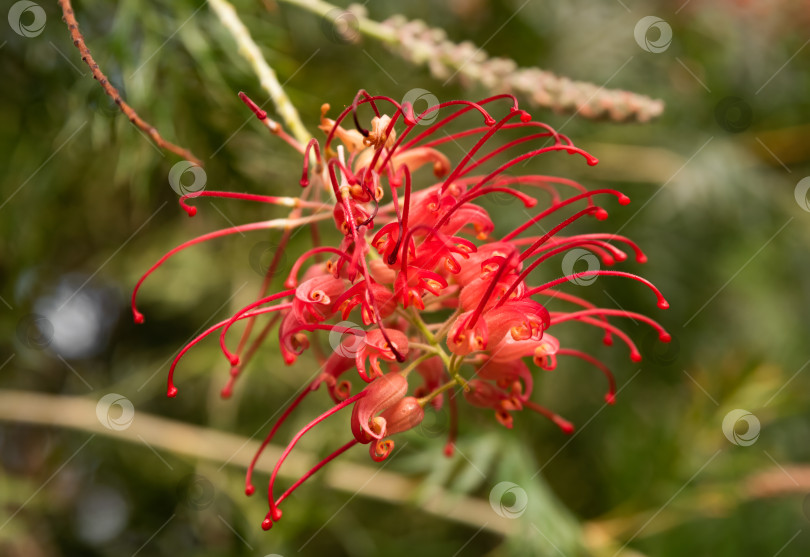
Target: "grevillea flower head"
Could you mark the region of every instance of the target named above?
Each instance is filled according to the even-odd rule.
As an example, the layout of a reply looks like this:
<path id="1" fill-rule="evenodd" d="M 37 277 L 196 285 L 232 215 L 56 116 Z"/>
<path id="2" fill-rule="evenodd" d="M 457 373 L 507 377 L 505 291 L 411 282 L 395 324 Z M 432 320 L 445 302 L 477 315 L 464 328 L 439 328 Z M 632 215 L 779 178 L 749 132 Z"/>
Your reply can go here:
<path id="1" fill-rule="evenodd" d="M 477 102 L 448 100 L 417 115 L 411 105 L 361 91 L 333 120 L 327 117 L 329 106 L 323 106 L 320 127 L 326 139 L 301 145 L 285 134 L 275 131 L 303 156 L 300 198 L 206 191 L 180 198 L 182 207 L 194 217 L 191 197 L 217 197 L 269 203 L 292 208 L 288 218 L 247 224 L 205 234 L 171 250 L 142 277 L 132 294 L 135 321 L 144 321 L 134 302 L 143 280 L 175 253 L 199 243 L 231 234 L 282 228 L 279 251 L 284 250 L 293 228 L 309 226 L 315 246 L 297 257 L 281 291 L 268 292 L 279 258 L 277 252 L 255 301 L 193 339 L 171 363 L 168 394 L 175 397 L 174 371 L 186 351 L 216 331 L 231 369 L 222 396 L 229 396 L 244 366 L 275 326 L 283 359 L 289 364 L 314 345 L 321 368 L 280 416 L 253 459 L 246 476 L 246 494 L 253 494 L 252 472 L 263 451 L 302 400 L 325 385 L 329 396 L 322 399 L 326 410 L 292 437 L 274 468 L 268 486 L 269 510 L 262 525 L 266 530 L 281 518 L 280 503 L 319 469 L 356 444 L 367 444 L 373 461 L 388 459 L 395 447 L 392 436 L 418 426 L 427 407 L 450 406 L 451 426 L 445 452 L 452 455 L 458 420 L 457 400 L 493 412 L 497 423 L 514 428 L 516 413 L 528 409 L 549 419 L 567 434 L 574 425 L 532 399 L 538 372 L 558 368 L 562 356 L 577 357 L 598 369 L 607 378 L 606 402 L 615 402 L 615 377 L 604 363 L 588 352 L 562 345 L 554 331 L 557 325 L 570 321 L 602 330 L 607 346 L 616 338 L 626 344 L 633 362 L 641 358 L 636 346 L 615 320 L 627 317 L 651 325 L 665 343 L 671 338 L 655 320 L 634 312 L 600 307 L 559 288 L 575 280 L 598 276 L 630 279 L 651 290 L 663 310 L 669 305 L 652 283 L 630 272 L 600 268 L 538 281 L 536 276 L 556 267 L 548 261 L 575 249 L 586 249 L 597 255 L 605 268 L 626 260 L 631 251 L 639 264 L 647 260 L 640 248 L 626 237 L 604 233 L 569 233 L 569 226 L 588 218 L 607 219 L 607 211 L 595 203 L 601 199 L 629 203 L 629 197 L 613 189 L 589 190 L 573 180 L 545 175 L 514 175 L 526 160 L 553 152 L 580 157 L 591 166 L 598 160 L 546 125 L 532 120 L 510 95 L 499 95 Z M 279 495 L 276 490 L 278 471 L 301 437 L 329 417 L 344 410 L 352 415 L 345 442 Z M 513 196 L 525 206 L 527 217 L 524 222 L 496 224 L 479 199 L 492 194 Z M 459 161 L 451 161 L 441 147 L 463 139 L 474 142 Z M 322 244 L 318 224 L 334 224 L 334 244 Z M 239 344 L 231 348 L 227 332 L 239 322 L 245 322 Z M 249 98 L 239 94 L 261 121 L 268 117 Z M 570 309 L 549 310 L 545 304 L 551 297 Z M 327 336 L 333 354 L 324 357 L 320 346 Z M 540 205 L 530 191 L 539 191 L 549 199 Z M 258 320 L 267 321 L 257 333 L 254 329 Z M 505 235 L 495 230 L 511 226 Z"/>

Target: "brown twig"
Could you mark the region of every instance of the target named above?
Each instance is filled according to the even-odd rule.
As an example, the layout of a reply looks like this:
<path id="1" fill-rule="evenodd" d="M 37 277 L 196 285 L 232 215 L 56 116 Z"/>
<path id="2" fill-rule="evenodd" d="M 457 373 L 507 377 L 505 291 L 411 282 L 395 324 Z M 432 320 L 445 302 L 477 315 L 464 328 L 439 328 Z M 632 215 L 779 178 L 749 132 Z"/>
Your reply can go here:
<path id="1" fill-rule="evenodd" d="M 202 161 L 193 155 L 191 151 L 174 144 L 164 139 L 154 127 L 139 116 L 132 107 L 123 100 L 119 92 L 109 81 L 93 58 L 79 29 L 70 0 L 58 0 L 63 13 L 63 19 L 67 25 L 74 44 L 80 52 L 82 59 L 91 70 L 93 78 L 97 80 L 107 94 L 118 106 L 131 123 L 150 136 L 157 146 L 173 153 L 202 167 Z"/>
<path id="2" fill-rule="evenodd" d="M 83 431 L 170 452 L 175 454 L 246 469 L 259 446 L 259 441 L 195 425 L 187 424 L 137 410 L 133 420 L 122 428 L 111 429 L 103 425 L 98 417 L 98 401 L 92 398 L 0 389 L 0 426 L 5 422 L 37 424 Z M 329 488 L 395 504 L 412 501 L 421 484 L 419 480 L 373 466 L 358 463 L 348 460 L 332 462 L 321 474 L 322 480 Z M 452 493 L 436 485 L 431 491 L 431 497 L 418 505 L 425 511 L 436 516 L 473 527 L 485 529 L 495 534 L 507 535 L 516 531 L 517 525 L 515 521 L 495 515 L 488 501 Z M 279 475 L 291 480 L 297 479 L 303 471 L 310 469 L 318 460 L 317 455 L 296 449 L 287 459 Z M 271 443 L 266 447 L 263 458 L 259 460 L 256 469 L 269 475 L 282 453 L 282 447 Z"/>

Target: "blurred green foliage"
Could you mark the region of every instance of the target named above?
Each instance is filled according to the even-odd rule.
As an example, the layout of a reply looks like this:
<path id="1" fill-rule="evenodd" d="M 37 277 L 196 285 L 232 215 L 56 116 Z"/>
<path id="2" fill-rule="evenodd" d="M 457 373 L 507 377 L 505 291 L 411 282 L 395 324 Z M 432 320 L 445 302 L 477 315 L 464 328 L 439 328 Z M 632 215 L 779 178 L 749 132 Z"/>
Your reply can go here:
<path id="1" fill-rule="evenodd" d="M 571 326 L 565 338 L 600 355 L 615 370 L 621 391 L 615 406 L 603 408 L 603 380 L 592 368 L 563 359 L 557 371 L 537 379 L 537 398 L 577 424 L 579 433 L 568 439 L 538 416 L 519 415 L 512 431 L 502 430 L 489 413 L 463 407 L 459 453 L 451 460 L 441 456 L 442 438 L 408 433 L 386 470 L 422 480 L 421 488 L 398 506 L 337 491 L 314 479 L 289 501 L 283 521 L 267 534 L 259 529 L 265 502 L 242 496 L 242 471 L 104 438 L 61 428 L 0 422 L 0 554 L 27 555 L 497 555 L 806 555 L 810 550 L 810 428 L 807 332 L 810 328 L 810 201 L 795 198 L 797 184 L 810 173 L 810 49 L 806 37 L 810 16 L 800 0 L 780 0 L 768 5 L 729 0 L 691 2 L 455 0 L 446 3 L 382 1 L 366 6 L 374 20 L 400 13 L 446 30 L 451 39 L 485 45 L 487 52 L 578 79 L 666 99 L 665 115 L 649 124 L 617 124 L 531 109 L 603 161 L 594 169 L 571 157 L 547 156 L 527 169 L 623 189 L 634 201 L 628 207 L 608 206 L 612 217 L 595 228 L 622 232 L 640 243 L 651 262 L 621 265 L 652 280 L 670 299 L 671 309 L 662 313 L 640 285 L 602 278 L 578 291 L 596 303 L 652 314 L 673 333 L 672 346 L 660 345 L 641 324 L 626 324 L 646 358 L 634 365 L 620 347 L 601 347 L 599 334 Z M 268 341 L 230 402 L 216 400 L 228 369 L 213 340 L 192 350 L 179 369 L 180 397 L 166 400 L 163 385 L 169 357 L 200 328 L 250 301 L 262 279 L 254 268 L 279 233 L 239 235 L 191 249 L 162 268 L 142 293 L 146 325 L 133 326 L 125 303 L 139 275 L 169 248 L 212 229 L 285 215 L 279 208 L 229 202 L 204 203 L 192 221 L 179 209 L 166 177 L 177 157 L 161 152 L 118 111 L 84 67 L 54 4 L 42 2 L 48 21 L 40 35 L 24 38 L 4 23 L 0 51 L 0 169 L 0 388 L 99 398 L 110 391 L 123 394 L 142 412 L 261 438 L 270 417 L 311 374 L 312 358 L 285 369 L 277 349 Z M 284 143 L 269 135 L 235 96 L 241 90 L 262 101 L 264 93 L 219 21 L 201 1 L 89 1 L 74 5 L 86 41 L 103 70 L 129 103 L 168 139 L 189 148 L 205 161 L 209 189 L 297 195 L 300 161 Z M 407 65 L 369 38 L 357 45 L 335 42 L 323 20 L 282 2 L 242 0 L 234 4 L 312 132 L 316 131 L 321 102 L 343 108 L 359 88 L 398 98 L 417 86 L 445 99 L 487 95 L 432 79 L 426 69 Z M 80 289 L 104 306 L 103 343 L 74 358 L 32 341 L 30 316 L 61 288 Z M 520 485 L 530 502 L 509 538 L 489 530 L 483 514 L 479 529 L 420 511 L 436 486 L 485 499 L 501 480 Z M 662 53 L 644 52 L 632 37 L 636 21 L 653 13 L 671 25 L 674 40 Z M 750 410 L 762 425 L 759 437 L 751 446 L 734 446 L 721 429 L 728 411 Z M 347 438 L 345 423 L 327 424 L 301 446 L 325 456 L 330 440 Z M 324 407 L 315 396 L 286 429 L 288 434 Z M 495 218 L 512 218 L 517 206 L 488 204 Z M 299 254 L 309 243 L 295 236 L 286 252 Z M 370 464 L 362 451 L 343 458 Z"/>

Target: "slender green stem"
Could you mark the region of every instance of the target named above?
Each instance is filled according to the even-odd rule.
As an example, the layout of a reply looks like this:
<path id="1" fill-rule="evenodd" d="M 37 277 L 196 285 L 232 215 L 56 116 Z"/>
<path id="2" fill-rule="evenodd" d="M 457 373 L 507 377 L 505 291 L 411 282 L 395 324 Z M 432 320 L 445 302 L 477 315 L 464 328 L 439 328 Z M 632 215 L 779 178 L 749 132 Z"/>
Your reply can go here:
<path id="1" fill-rule="evenodd" d="M 265 60 L 258 46 L 254 41 L 232 5 L 226 0 L 210 0 L 211 7 L 224 26 L 231 34 L 239 47 L 240 54 L 247 60 L 258 77 L 261 85 L 269 94 L 276 108 L 284 123 L 298 141 L 304 145 L 310 140 L 312 136 L 304 125 L 296 109 L 285 92 L 274 71 Z"/>
<path id="2" fill-rule="evenodd" d="M 451 357 L 447 368 L 448 372 L 455 382 L 463 386 L 465 392 L 469 392 L 471 388 L 469 384 L 464 377 L 462 377 L 459 371 L 464 357 L 460 355 L 455 354 Z"/>
<path id="3" fill-rule="evenodd" d="M 422 332 L 428 342 L 429 342 L 433 345 L 437 345 L 437 341 L 433 333 L 432 334 L 423 320 L 422 321 L 421 315 L 417 312 L 415 308 L 411 307 L 409 312 L 411 317 L 410 321 Z"/>
<path id="4" fill-rule="evenodd" d="M 420 406 L 423 408 L 433 399 L 440 394 L 456 386 L 457 382 L 454 380 L 448 382 L 421 398 L 417 399 Z"/>
<path id="5" fill-rule="evenodd" d="M 434 355 L 441 355 L 439 350 L 433 345 L 426 344 L 417 342 L 409 342 L 409 348 L 414 348 L 428 352 Z"/>

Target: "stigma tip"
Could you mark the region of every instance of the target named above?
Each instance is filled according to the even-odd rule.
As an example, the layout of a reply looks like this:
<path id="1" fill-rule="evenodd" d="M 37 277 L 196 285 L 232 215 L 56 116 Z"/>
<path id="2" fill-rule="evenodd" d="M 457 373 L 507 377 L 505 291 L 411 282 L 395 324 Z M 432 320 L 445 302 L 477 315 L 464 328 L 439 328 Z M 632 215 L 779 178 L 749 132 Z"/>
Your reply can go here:
<path id="1" fill-rule="evenodd" d="M 238 94 L 239 97 L 257 117 L 259 119 L 264 121 L 267 117 L 267 113 L 263 110 L 243 92 L 240 91 Z"/>
<path id="2" fill-rule="evenodd" d="M 569 422 L 565 420 L 560 419 L 557 424 L 563 433 L 567 435 L 571 435 L 575 430 L 574 425 Z"/>

